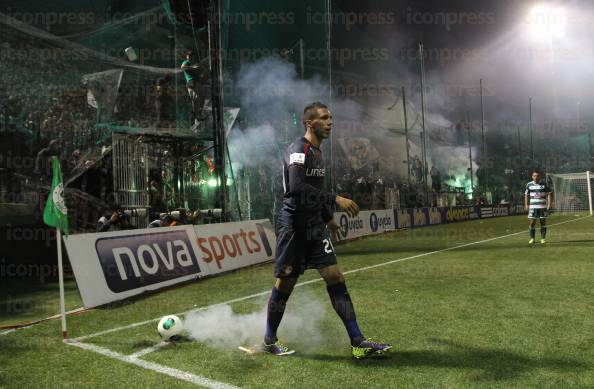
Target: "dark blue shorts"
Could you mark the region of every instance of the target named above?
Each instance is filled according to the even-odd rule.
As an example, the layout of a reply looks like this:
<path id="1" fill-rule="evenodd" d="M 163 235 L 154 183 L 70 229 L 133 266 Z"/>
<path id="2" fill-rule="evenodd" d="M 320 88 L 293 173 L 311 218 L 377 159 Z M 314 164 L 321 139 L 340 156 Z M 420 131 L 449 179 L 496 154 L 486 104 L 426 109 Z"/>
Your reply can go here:
<path id="1" fill-rule="evenodd" d="M 544 219 L 548 218 L 549 214 L 549 211 L 545 208 L 540 209 L 536 209 L 532 208 L 534 209 L 529 209 L 528 218 L 531 219 Z"/>
<path id="2" fill-rule="evenodd" d="M 310 226 L 294 226 L 286 217 L 280 216 L 276 226 L 276 235 L 277 239 L 275 271 L 275 277 L 280 278 L 297 278 L 307 269 L 320 269 L 337 264 L 337 260 L 329 234 L 324 224 L 317 224 Z"/>

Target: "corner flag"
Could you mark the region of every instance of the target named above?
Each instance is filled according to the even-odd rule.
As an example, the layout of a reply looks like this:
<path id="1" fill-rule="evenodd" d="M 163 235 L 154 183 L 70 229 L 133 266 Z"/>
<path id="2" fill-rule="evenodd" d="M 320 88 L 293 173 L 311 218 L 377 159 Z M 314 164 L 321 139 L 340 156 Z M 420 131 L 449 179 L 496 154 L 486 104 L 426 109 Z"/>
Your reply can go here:
<path id="1" fill-rule="evenodd" d="M 52 160 L 52 186 L 45 205 L 43 216 L 44 222 L 48 225 L 56 228 L 57 248 L 59 275 L 60 303 L 62 333 L 64 340 L 68 338 L 66 323 L 64 284 L 62 253 L 62 243 L 61 230 L 68 236 L 68 223 L 67 210 L 64 199 L 64 191 L 60 163 L 57 157 L 53 155 Z"/>
<path id="2" fill-rule="evenodd" d="M 52 186 L 46 202 L 43 215 L 43 219 L 46 224 L 50 226 L 55 227 L 63 231 L 67 236 L 69 232 L 67 210 L 64 199 L 64 191 L 60 163 L 57 157 L 53 155 L 52 160 Z"/>

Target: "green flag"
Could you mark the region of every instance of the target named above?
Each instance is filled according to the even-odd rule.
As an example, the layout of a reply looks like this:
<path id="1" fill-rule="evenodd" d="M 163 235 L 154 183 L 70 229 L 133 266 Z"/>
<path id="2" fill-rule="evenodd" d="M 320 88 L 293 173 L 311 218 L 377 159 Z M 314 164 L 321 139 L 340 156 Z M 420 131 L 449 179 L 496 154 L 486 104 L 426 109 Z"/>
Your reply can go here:
<path id="1" fill-rule="evenodd" d="M 58 228 L 68 236 L 68 223 L 67 210 L 64 199 L 64 191 L 60 163 L 57 157 L 53 155 L 52 160 L 52 186 L 44 209 L 43 218 L 44 222 L 48 225 Z"/>

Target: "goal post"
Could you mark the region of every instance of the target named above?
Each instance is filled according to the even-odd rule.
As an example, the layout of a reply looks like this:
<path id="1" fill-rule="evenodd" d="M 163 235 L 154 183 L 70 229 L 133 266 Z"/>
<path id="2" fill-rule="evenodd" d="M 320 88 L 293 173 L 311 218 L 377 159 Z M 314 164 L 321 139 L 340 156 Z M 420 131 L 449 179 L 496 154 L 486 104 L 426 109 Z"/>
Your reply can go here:
<path id="1" fill-rule="evenodd" d="M 588 201 L 590 208 L 590 216 L 592 216 L 592 180 L 590 176 L 590 172 L 589 169 L 586 173 L 587 180 L 588 184 Z"/>
<path id="2" fill-rule="evenodd" d="M 593 215 L 592 181 L 594 177 L 590 171 L 578 173 L 547 174 L 547 182 L 553 191 L 553 195 L 554 201 L 553 206 L 555 210 L 562 213 L 589 212 L 590 215 Z"/>

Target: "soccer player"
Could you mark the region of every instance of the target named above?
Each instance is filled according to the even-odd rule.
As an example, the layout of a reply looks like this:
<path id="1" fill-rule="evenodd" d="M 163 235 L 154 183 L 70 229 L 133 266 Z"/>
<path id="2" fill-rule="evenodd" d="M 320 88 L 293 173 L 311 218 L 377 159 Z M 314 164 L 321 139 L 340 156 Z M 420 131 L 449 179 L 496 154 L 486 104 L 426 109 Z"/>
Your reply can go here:
<path id="1" fill-rule="evenodd" d="M 282 319 L 286 304 L 299 276 L 307 269 L 317 269 L 326 283 L 328 292 L 332 305 L 344 324 L 350 338 L 354 358 L 363 358 L 370 355 L 382 353 L 390 349 L 392 345 L 375 342 L 365 338 L 359 328 L 351 299 L 346 286 L 344 277 L 338 267 L 335 253 L 330 238 L 330 234 L 336 239 L 340 226 L 334 221 L 331 208 L 335 205 L 352 217 L 358 214 L 359 209 L 356 203 L 351 200 L 323 190 L 325 172 L 324 163 L 320 146 L 322 141 L 330 136 L 332 124 L 332 114 L 325 105 L 319 102 L 315 102 L 304 108 L 303 124 L 306 130 L 305 136 L 295 141 L 287 148 L 283 160 L 283 183 L 285 191 L 282 208 L 279 215 L 276 227 L 277 245 L 276 252 L 275 275 L 276 279 L 269 302 L 265 336 L 263 350 L 275 355 L 287 355 L 295 352 L 279 342 L 277 336 L 277 330 Z"/>
<path id="2" fill-rule="evenodd" d="M 540 172 L 535 168 L 532 173 L 532 181 L 526 184 L 525 195 L 525 209 L 529 211 L 528 216 L 529 221 L 530 237 L 529 244 L 535 244 L 535 231 L 536 219 L 540 219 L 541 244 L 546 244 L 546 234 L 547 230 L 546 225 L 546 219 L 552 203 L 552 192 L 546 183 L 541 183 Z"/>

